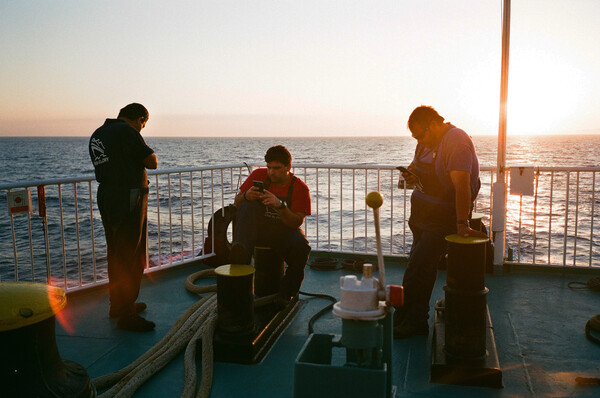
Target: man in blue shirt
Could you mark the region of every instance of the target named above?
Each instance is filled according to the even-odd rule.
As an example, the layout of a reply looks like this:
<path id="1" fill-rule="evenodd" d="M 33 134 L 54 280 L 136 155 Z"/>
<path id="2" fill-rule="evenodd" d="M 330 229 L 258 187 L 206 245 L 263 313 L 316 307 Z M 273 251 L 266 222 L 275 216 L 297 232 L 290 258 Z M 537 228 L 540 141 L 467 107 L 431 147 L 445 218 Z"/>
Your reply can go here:
<path id="1" fill-rule="evenodd" d="M 410 184 L 416 184 L 419 180 L 419 188 L 414 190 L 411 197 L 411 212 L 409 223 L 413 236 L 409 262 L 404 275 L 403 283 L 405 295 L 405 306 L 396 310 L 394 318 L 394 338 L 402 338 L 428 334 L 429 303 L 437 275 L 437 267 L 446 250 L 445 236 L 457 233 L 463 236 L 486 236 L 481 232 L 470 228 L 469 221 L 474 201 L 480 187 L 478 159 L 471 138 L 462 130 L 445 121 L 434 108 L 427 106 L 419 106 L 411 114 L 408 121 L 408 127 L 417 143 L 413 160 L 408 169 L 415 174 L 404 172 L 402 177 Z"/>

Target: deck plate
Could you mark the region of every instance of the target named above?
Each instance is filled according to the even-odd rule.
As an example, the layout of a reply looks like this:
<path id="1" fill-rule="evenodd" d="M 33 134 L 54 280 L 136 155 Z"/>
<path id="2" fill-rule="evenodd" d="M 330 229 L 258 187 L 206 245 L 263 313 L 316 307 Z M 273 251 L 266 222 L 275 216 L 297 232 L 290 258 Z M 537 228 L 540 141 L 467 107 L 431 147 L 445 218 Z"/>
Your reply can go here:
<path id="1" fill-rule="evenodd" d="M 214 347 L 214 360 L 220 362 L 225 362 L 247 364 L 254 364 L 260 362 L 283 331 L 304 303 L 303 300 L 295 299 L 286 307 L 279 311 L 275 310 L 272 304 L 256 308 L 254 316 L 255 320 L 255 325 L 252 330 L 245 332 L 232 333 L 216 330 L 213 341 Z"/>

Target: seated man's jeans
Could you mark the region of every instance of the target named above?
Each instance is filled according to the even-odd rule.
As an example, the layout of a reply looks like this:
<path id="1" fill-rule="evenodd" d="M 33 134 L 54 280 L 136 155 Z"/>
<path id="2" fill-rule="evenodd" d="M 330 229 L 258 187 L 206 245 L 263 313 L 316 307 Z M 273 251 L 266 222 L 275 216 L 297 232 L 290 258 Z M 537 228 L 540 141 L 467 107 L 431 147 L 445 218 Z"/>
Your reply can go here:
<path id="1" fill-rule="evenodd" d="M 299 291 L 304 277 L 304 268 L 308 261 L 311 249 L 301 228 L 291 228 L 286 226 L 279 220 L 268 219 L 264 216 L 265 206 L 258 201 L 245 201 L 238 207 L 234 224 L 233 237 L 233 242 L 242 244 L 252 257 L 256 245 L 271 247 L 274 253 L 284 259 L 287 265 L 286 271 L 282 281 L 280 295 L 286 298 L 294 297 Z"/>

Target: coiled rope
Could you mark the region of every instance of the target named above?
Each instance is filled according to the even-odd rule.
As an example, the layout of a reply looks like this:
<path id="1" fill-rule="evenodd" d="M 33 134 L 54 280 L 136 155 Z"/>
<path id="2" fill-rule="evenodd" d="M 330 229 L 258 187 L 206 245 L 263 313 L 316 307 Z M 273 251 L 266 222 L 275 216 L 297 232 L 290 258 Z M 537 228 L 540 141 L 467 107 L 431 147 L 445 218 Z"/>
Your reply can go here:
<path id="1" fill-rule="evenodd" d="M 568 287 L 574 290 L 587 290 L 587 289 L 596 291 L 600 291 L 600 277 L 595 277 L 590 279 L 586 282 L 575 281 L 571 282 L 568 283 Z"/>
<path id="2" fill-rule="evenodd" d="M 311 261 L 309 265 L 310 269 L 325 270 L 337 270 L 342 268 L 338 265 L 338 261 L 336 258 L 328 257 L 319 257 Z"/>
<path id="3" fill-rule="evenodd" d="M 338 265 L 338 259 L 331 257 L 318 257 L 313 260 L 309 265 L 310 268 L 318 270 L 326 270 L 324 271 L 344 269 L 349 271 L 361 273 L 363 268 L 363 265 L 369 261 L 364 258 L 360 257 L 348 258 L 342 260 L 341 265 Z M 373 264 L 375 270 L 377 268 L 377 264 Z"/>
<path id="4" fill-rule="evenodd" d="M 185 280 L 185 288 L 192 293 L 199 294 L 209 293 L 191 306 L 176 322 L 165 336 L 145 353 L 129 365 L 113 373 L 93 379 L 94 386 L 100 390 L 113 386 L 98 397 L 101 398 L 124 398 L 131 397 L 142 384 L 159 371 L 185 348 L 184 359 L 184 388 L 181 398 L 208 398 L 212 386 L 213 366 L 213 337 L 217 322 L 217 307 L 216 284 L 204 286 L 194 285 L 196 280 L 215 275 L 214 269 L 207 269 L 193 273 Z M 197 346 L 198 340 L 202 342 L 202 358 L 200 387 L 196 393 L 197 378 L 196 363 Z M 255 308 L 271 303 L 278 295 L 275 294 L 259 298 L 254 301 Z"/>
<path id="5" fill-rule="evenodd" d="M 591 334 L 592 331 L 600 333 L 600 314 L 597 314 L 588 320 L 585 326 L 585 330 L 586 336 L 589 340 L 597 344 L 600 344 L 600 340 Z"/>
<path id="6" fill-rule="evenodd" d="M 600 315 L 599 313 L 586 322 L 585 329 L 585 333 L 587 338 L 591 341 L 597 344 L 600 344 L 600 339 L 599 339 L 592 335 L 592 331 L 600 333 Z M 576 384 L 581 385 L 600 385 L 600 378 L 586 377 L 576 377 L 575 380 Z"/>
<path id="7" fill-rule="evenodd" d="M 93 382 L 97 389 L 102 389 L 112 386 L 109 390 L 100 395 L 100 398 L 118 398 L 131 397 L 142 384 L 166 365 L 189 343 L 194 335 L 198 332 L 203 335 L 210 332 L 212 324 L 216 318 L 216 293 L 211 293 L 201 299 L 189 308 L 177 321 L 164 337 L 144 354 L 125 368 L 111 374 L 94 379 Z M 201 381 L 206 379 L 204 372 Z M 196 395 L 202 397 L 208 397 L 208 395 Z M 212 360 L 212 356 L 208 359 Z"/>
<path id="8" fill-rule="evenodd" d="M 360 257 L 356 257 L 354 258 L 347 258 L 342 261 L 342 267 L 345 269 L 353 272 L 362 273 L 363 267 L 364 264 L 368 262 L 368 260 L 364 258 Z M 376 263 L 374 264 L 373 265 L 373 270 L 379 269 L 378 268 Z"/>

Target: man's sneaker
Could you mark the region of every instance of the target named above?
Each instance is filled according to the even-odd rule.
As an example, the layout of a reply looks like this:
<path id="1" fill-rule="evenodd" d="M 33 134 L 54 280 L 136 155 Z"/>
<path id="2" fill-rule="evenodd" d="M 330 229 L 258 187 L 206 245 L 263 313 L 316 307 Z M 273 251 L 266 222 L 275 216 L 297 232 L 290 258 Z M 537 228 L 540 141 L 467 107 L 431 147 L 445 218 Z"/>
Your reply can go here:
<path id="1" fill-rule="evenodd" d="M 427 321 L 415 322 L 407 321 L 409 320 L 405 319 L 399 324 L 401 325 L 394 326 L 393 333 L 394 339 L 402 339 L 409 338 L 415 336 L 425 336 L 429 334 L 429 329 Z"/>
<path id="2" fill-rule="evenodd" d="M 232 245 L 229 256 L 230 264 L 241 264 L 245 265 L 250 264 L 250 257 L 245 247 L 241 243 L 237 242 Z"/>
<path id="3" fill-rule="evenodd" d="M 144 302 L 136 302 L 138 303 L 134 303 L 134 309 L 133 313 L 136 314 L 142 312 L 146 310 L 147 306 Z M 111 306 L 109 313 L 110 318 L 118 318 L 122 315 L 122 311 L 118 311 L 114 310 Z"/>
<path id="4" fill-rule="evenodd" d="M 119 318 L 117 324 L 117 328 L 123 330 L 138 332 L 145 332 L 152 331 L 155 327 L 155 323 L 147 320 L 143 318 L 136 314 L 129 315 Z"/>

